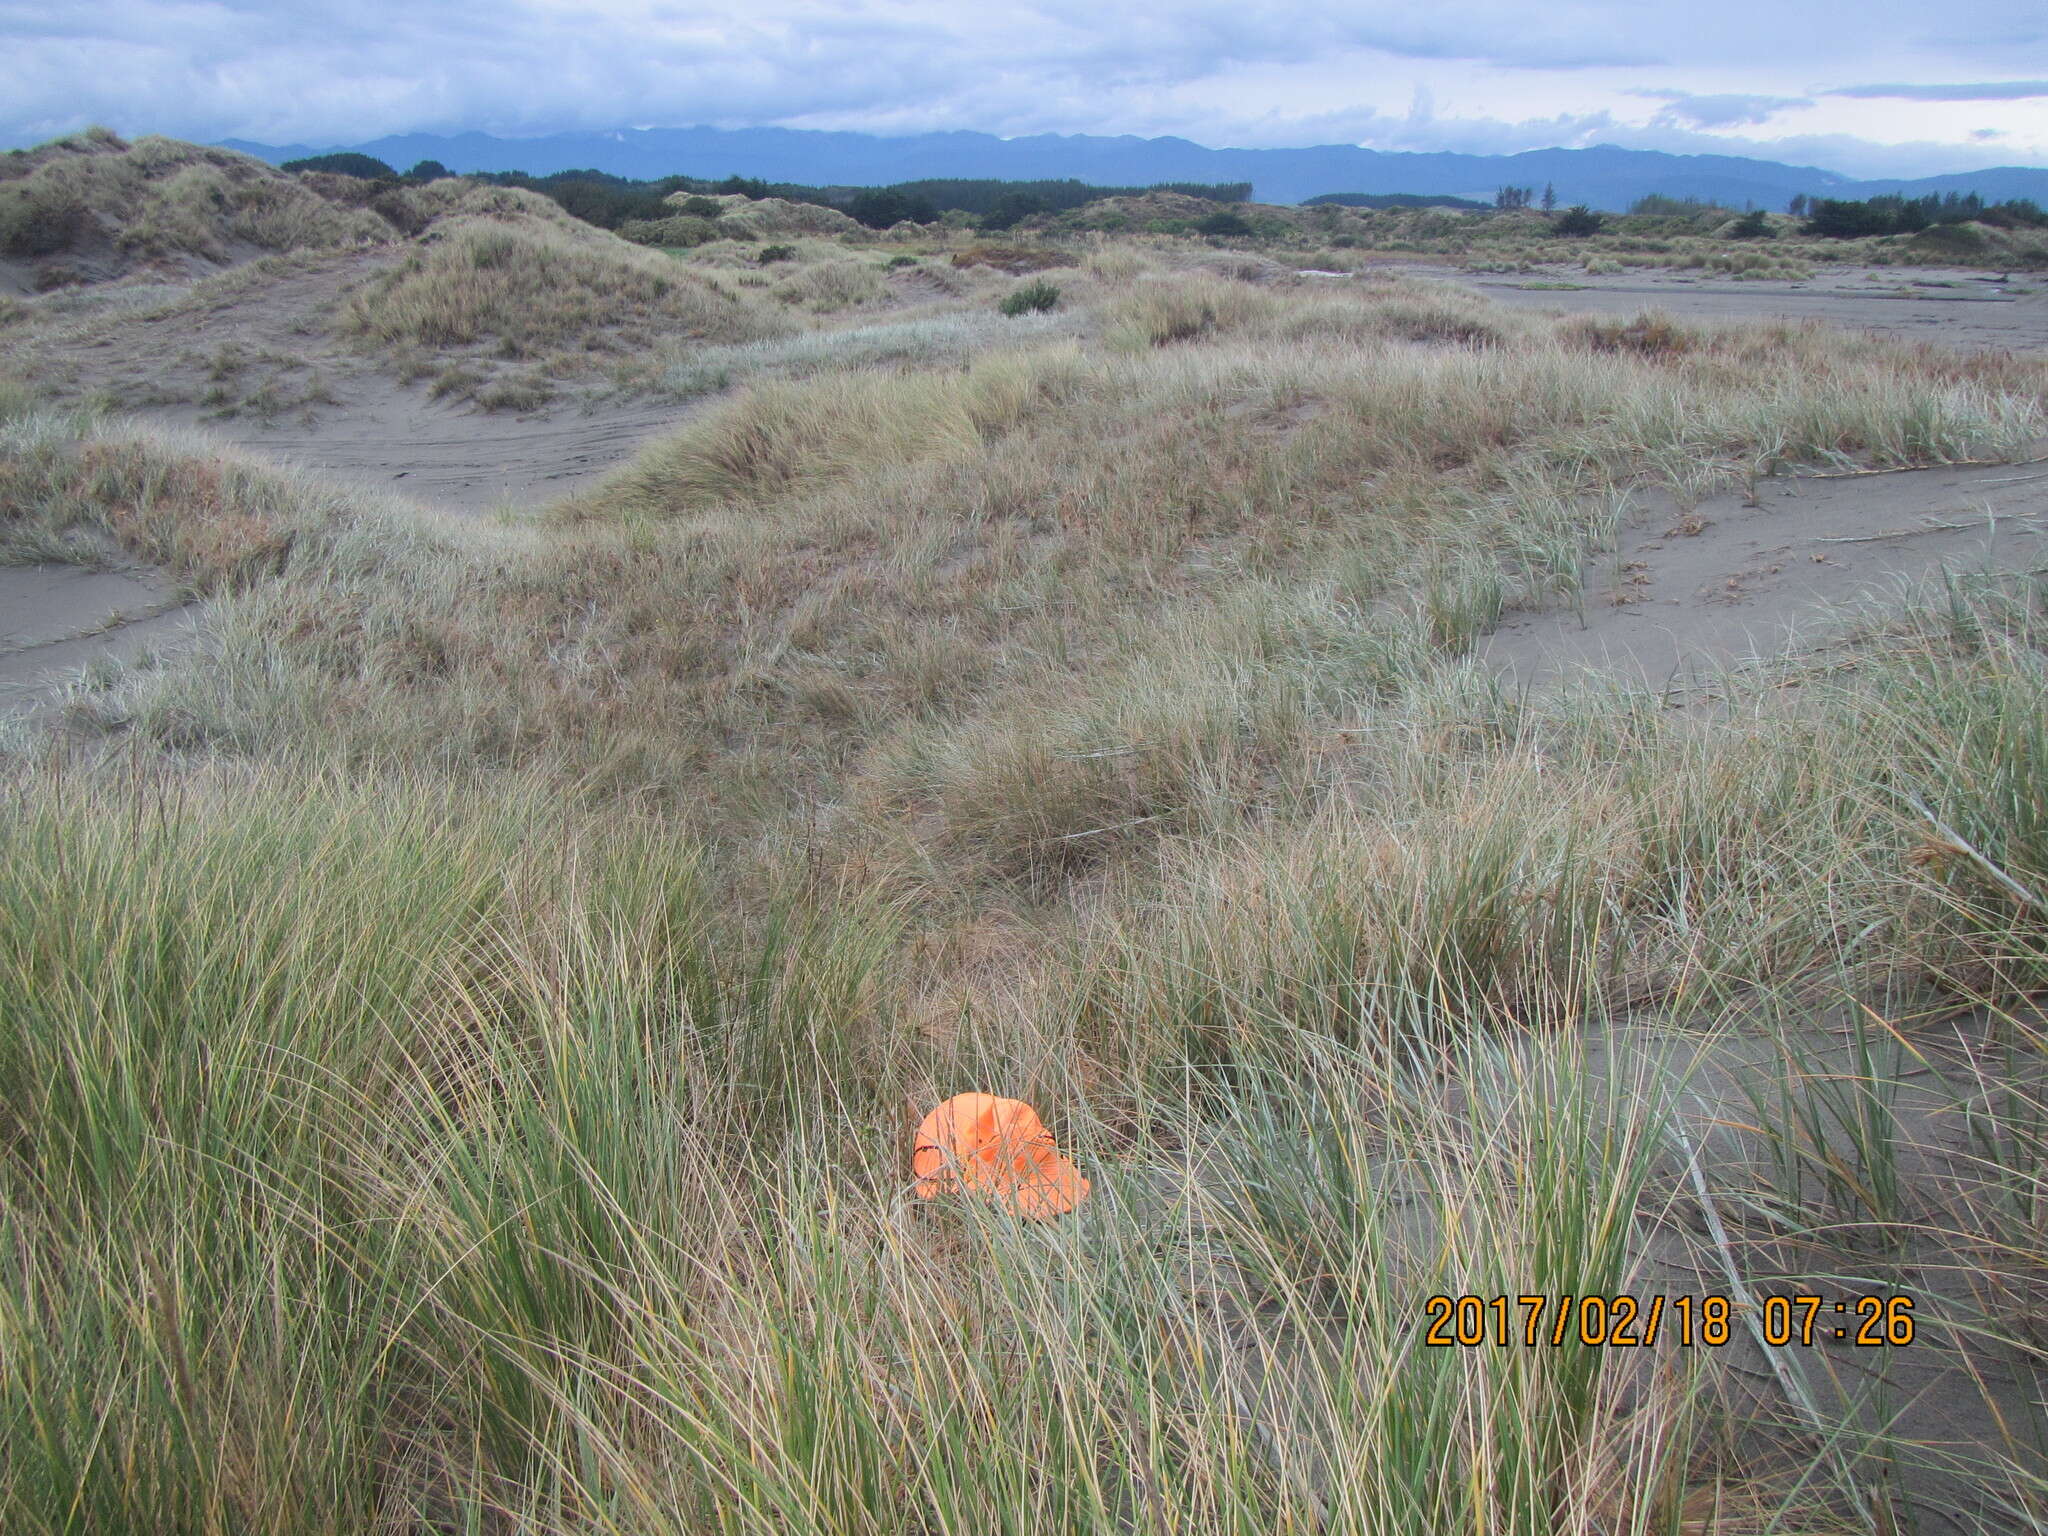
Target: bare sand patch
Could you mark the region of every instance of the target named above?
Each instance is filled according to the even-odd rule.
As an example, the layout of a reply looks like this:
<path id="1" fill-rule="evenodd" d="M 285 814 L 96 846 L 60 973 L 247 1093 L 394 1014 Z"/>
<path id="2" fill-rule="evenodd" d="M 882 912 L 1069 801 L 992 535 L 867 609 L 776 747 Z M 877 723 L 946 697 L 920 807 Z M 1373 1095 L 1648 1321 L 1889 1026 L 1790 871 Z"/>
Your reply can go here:
<path id="1" fill-rule="evenodd" d="M 1771 1027 L 1747 1028 L 1734 1018 L 1669 1025 L 1632 1023 L 1589 1032 L 1586 1049 L 1596 1072 L 1625 1084 L 1648 1083 L 1685 1131 L 1664 1157 L 1652 1185 L 1676 1209 L 1689 1209 L 1702 1186 L 1716 1222 L 1667 1222 L 1645 1237 L 1629 1292 L 1674 1310 L 1683 1299 L 1731 1292 L 1730 1264 L 1759 1309 L 1767 1297 L 1818 1296 L 1812 1335 L 1771 1351 L 1756 1335 L 1766 1319 L 1737 1310 L 1726 1346 L 1712 1350 L 1713 1395 L 1739 1430 L 1746 1465 L 1820 1453 L 1816 1425 L 1843 1426 L 1835 1454 L 1866 1463 L 1865 1477 L 1924 1533 L 2000 1530 L 2012 1516 L 1997 1480 L 1983 1475 L 2003 1455 L 2040 1474 L 2048 1465 L 2028 1427 L 2048 1377 L 2040 1353 L 1986 1329 L 2017 1277 L 1967 1234 L 1981 1230 L 1981 1204 L 1999 1197 L 1997 1174 L 1972 1131 L 1991 1092 L 2041 1088 L 2040 1066 L 2013 1062 L 2010 1022 L 1976 1009 L 1949 1008 L 1918 1019 L 1900 1012 L 1875 1025 L 1851 1008 Z M 1839 1085 L 1869 1082 L 1876 1069 L 1899 1194 L 1890 1221 L 1837 1204 L 1784 1169 L 1784 1145 L 1759 1129 L 1780 1090 L 1804 1105 L 1804 1123 L 1824 1127 L 1826 1139 L 1803 1150 L 1858 1162 L 1847 1126 L 1830 1116 Z M 1915 1323 L 1910 1344 L 1869 1344 L 1864 1298 L 1906 1297 Z M 1658 1363 L 1652 1351 L 1624 1359 L 1641 1391 Z M 2027 1030 L 2043 1024 L 2037 1008 L 2021 1011 Z"/>
<path id="2" fill-rule="evenodd" d="M 46 563 L 26 566 L 0 566 L 0 716 L 31 711 L 46 703 L 65 679 L 100 657 L 131 663 L 149 650 L 184 644 L 193 634 L 196 609 L 151 572 L 90 571 L 76 566 Z"/>
<path id="3" fill-rule="evenodd" d="M 145 419 L 179 426 L 199 424 L 231 443 L 279 462 L 445 511 L 465 514 L 532 509 L 551 503 L 630 459 L 645 442 L 692 414 L 690 405 L 617 403 L 514 416 L 432 399 L 423 391 L 368 377 L 350 384 L 310 421 L 209 420 L 187 407 L 138 413 Z"/>
<path id="4" fill-rule="evenodd" d="M 1399 269 L 1466 286 L 1502 304 L 1573 314 L 1627 314 L 1656 309 L 1682 319 L 1741 320 L 1774 318 L 1815 319 L 1842 326 L 1958 346 L 1990 348 L 2048 347 L 2048 276 L 1955 269 L 1845 266 L 1820 270 L 1809 280 L 1750 279 L 1693 270 L 1642 268 L 1600 275 L 1565 265 L 1516 275 L 1477 274 L 1441 266 L 1403 264 Z"/>
<path id="5" fill-rule="evenodd" d="M 1753 505 L 1740 494 L 1717 496 L 1688 510 L 1662 494 L 1638 498 L 1613 550 L 1582 568 L 1580 598 L 1569 608 L 1507 615 L 1480 648 L 1485 660 L 1515 686 L 1541 690 L 1571 676 L 1595 673 L 1683 698 L 1705 686 L 1727 664 L 1780 652 L 1837 607 L 1895 592 L 1900 581 L 1925 576 L 1944 565 L 2026 571 L 2048 567 L 2048 463 L 1936 468 L 1836 476 L 1792 476 L 1759 480 Z"/>

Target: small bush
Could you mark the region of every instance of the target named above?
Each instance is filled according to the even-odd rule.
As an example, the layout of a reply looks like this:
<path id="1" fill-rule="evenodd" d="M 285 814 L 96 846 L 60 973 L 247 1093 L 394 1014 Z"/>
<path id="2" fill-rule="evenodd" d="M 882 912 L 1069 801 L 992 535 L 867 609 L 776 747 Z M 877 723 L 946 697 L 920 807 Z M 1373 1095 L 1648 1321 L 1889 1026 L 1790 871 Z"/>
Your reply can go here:
<path id="1" fill-rule="evenodd" d="M 1003 315 L 1013 317 L 1052 310 L 1058 306 L 1062 293 L 1056 285 L 1042 278 L 1022 285 L 1003 298 L 998 307 Z"/>
<path id="2" fill-rule="evenodd" d="M 723 233 L 711 219 L 688 214 L 681 214 L 656 220 L 627 220 L 619 226 L 617 232 L 620 237 L 638 244 L 660 247 L 691 248 L 721 238 Z"/>
<path id="3" fill-rule="evenodd" d="M 1642 314 L 1628 321 L 1581 317 L 1569 323 L 1562 333 L 1564 337 L 1597 352 L 1628 353 L 1655 358 L 1675 356 L 1692 351 L 1693 338 L 1666 315 Z"/>
<path id="4" fill-rule="evenodd" d="M 530 373 L 525 375 L 495 380 L 475 395 L 478 402 L 487 411 L 525 411 L 535 409 L 553 399 L 554 387 L 543 375 Z"/>
<path id="5" fill-rule="evenodd" d="M 1597 234 L 1603 226 L 1603 218 L 1585 205 L 1575 205 L 1556 217 L 1552 226 L 1553 233 L 1563 237 L 1582 238 Z"/>
<path id="6" fill-rule="evenodd" d="M 1774 237 L 1774 232 L 1764 211 L 1759 209 L 1753 210 L 1734 222 L 1726 231 L 1726 237 L 1732 239 L 1765 239 Z"/>
<path id="7" fill-rule="evenodd" d="M 891 258 L 886 264 L 887 268 L 893 270 L 918 266 L 919 262 L 918 258 L 905 254 L 900 254 Z"/>
<path id="8" fill-rule="evenodd" d="M 798 253 L 795 247 L 782 244 L 772 244 L 763 247 L 757 254 L 756 261 L 761 265 L 790 261 L 797 258 Z"/>
<path id="9" fill-rule="evenodd" d="M 76 243 L 87 227 L 87 211 L 83 201 L 57 189 L 36 185 L 0 186 L 0 254 L 26 258 L 44 256 L 67 250 Z"/>
<path id="10" fill-rule="evenodd" d="M 356 152 L 339 152 L 283 162 L 278 168 L 286 172 L 308 171 L 342 175 L 365 180 L 392 180 L 398 178 L 395 169 L 379 159 Z"/>
<path id="11" fill-rule="evenodd" d="M 1255 234 L 1253 227 L 1240 215 L 1226 209 L 1207 216 L 1196 225 L 1197 231 L 1204 236 L 1230 238 L 1245 238 Z"/>

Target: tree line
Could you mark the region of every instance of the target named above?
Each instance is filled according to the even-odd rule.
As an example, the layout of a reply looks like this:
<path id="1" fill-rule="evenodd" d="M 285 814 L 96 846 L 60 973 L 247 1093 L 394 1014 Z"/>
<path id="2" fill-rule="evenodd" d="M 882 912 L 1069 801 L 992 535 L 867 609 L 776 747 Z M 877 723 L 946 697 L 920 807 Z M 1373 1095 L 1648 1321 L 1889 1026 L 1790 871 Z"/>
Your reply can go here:
<path id="1" fill-rule="evenodd" d="M 1979 222 L 2005 228 L 2048 227 L 2048 215 L 2032 199 L 2015 199 L 1989 204 L 1979 194 L 1950 192 L 1912 198 L 1897 194 L 1885 194 L 1862 200 L 1824 199 L 1801 194 L 1791 198 L 1786 212 L 1804 219 L 1803 234 L 1839 239 L 1914 233 L 1939 225 Z"/>
<path id="2" fill-rule="evenodd" d="M 678 192 L 702 196 L 739 195 L 757 200 L 769 197 L 835 208 L 870 228 L 885 228 L 902 221 L 931 222 L 952 211 L 970 215 L 986 230 L 1004 230 L 1033 215 L 1063 212 L 1096 200 L 1159 191 L 1178 193 L 1221 204 L 1248 202 L 1251 183 L 1163 183 L 1146 186 L 1099 186 L 1072 179 L 1029 180 L 930 178 L 874 187 L 824 186 L 779 182 L 737 175 L 715 180 L 678 175 L 646 180 L 623 177 L 591 168 L 535 176 L 521 171 L 464 173 L 477 182 L 527 189 L 551 198 L 578 220 L 613 230 L 630 221 L 662 219 L 675 211 L 666 201 Z M 424 160 L 402 174 L 378 158 L 355 152 L 340 152 L 284 162 L 280 170 L 332 172 L 370 180 L 422 182 L 453 174 L 437 161 Z"/>

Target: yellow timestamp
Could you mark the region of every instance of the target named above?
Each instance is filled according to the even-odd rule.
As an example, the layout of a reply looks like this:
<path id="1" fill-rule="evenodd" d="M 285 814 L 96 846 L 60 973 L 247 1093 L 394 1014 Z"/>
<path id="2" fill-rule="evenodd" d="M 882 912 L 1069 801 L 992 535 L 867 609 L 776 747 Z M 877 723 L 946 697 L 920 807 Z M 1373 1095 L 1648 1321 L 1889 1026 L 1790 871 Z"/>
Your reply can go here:
<path id="1" fill-rule="evenodd" d="M 1426 1298 L 1427 1345 L 1476 1347 L 1489 1344 L 1499 1347 L 1578 1344 L 1595 1347 L 1655 1346 L 1661 1338 L 1685 1347 L 1721 1347 L 1731 1342 L 1738 1305 L 1724 1294 L 1658 1296 L 1525 1294 L 1516 1296 L 1434 1295 Z M 1831 1340 L 1869 1347 L 1902 1347 L 1915 1342 L 1914 1300 L 1902 1295 L 1853 1297 L 1832 1302 L 1816 1295 L 1766 1297 L 1757 1306 L 1757 1330 L 1767 1345 L 1810 1345 Z"/>

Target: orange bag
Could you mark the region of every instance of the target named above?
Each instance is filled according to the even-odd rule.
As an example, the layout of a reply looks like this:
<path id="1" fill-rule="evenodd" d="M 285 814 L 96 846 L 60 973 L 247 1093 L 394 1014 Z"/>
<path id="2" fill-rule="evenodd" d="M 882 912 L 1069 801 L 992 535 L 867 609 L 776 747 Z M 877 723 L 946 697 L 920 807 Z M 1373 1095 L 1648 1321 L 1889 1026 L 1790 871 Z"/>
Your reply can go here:
<path id="1" fill-rule="evenodd" d="M 916 1133 L 913 1155 L 917 1197 L 928 1199 L 957 1188 L 968 1190 L 1028 1219 L 1041 1220 L 1073 1210 L 1088 1193 L 1091 1185 L 1058 1151 L 1052 1136 L 1030 1104 L 981 1093 L 963 1093 L 943 1102 L 923 1120 Z"/>

